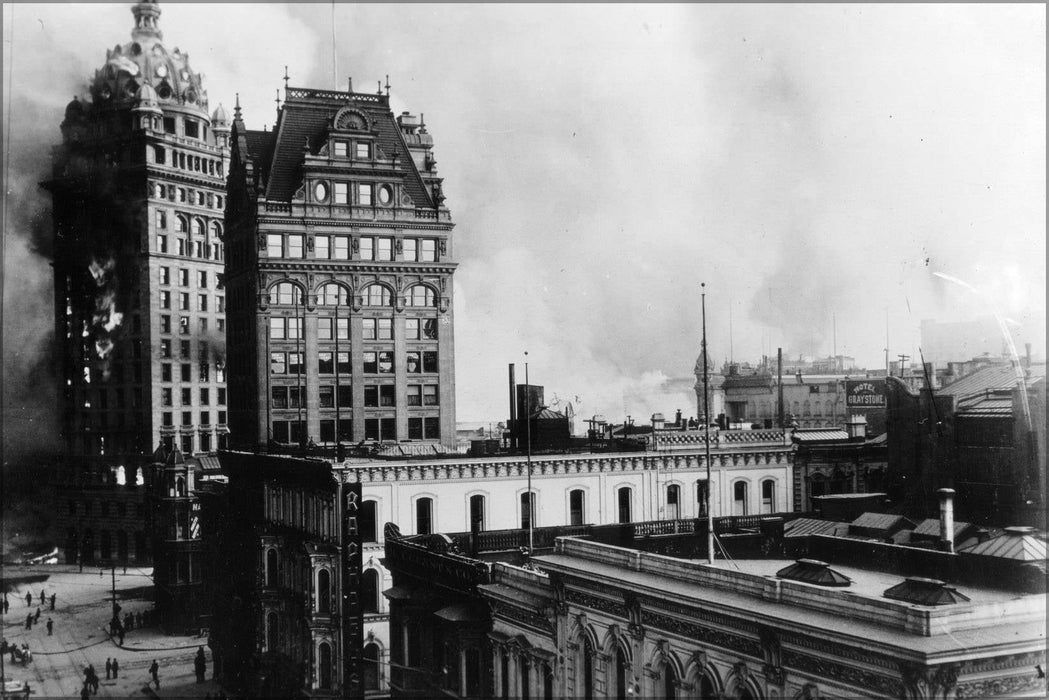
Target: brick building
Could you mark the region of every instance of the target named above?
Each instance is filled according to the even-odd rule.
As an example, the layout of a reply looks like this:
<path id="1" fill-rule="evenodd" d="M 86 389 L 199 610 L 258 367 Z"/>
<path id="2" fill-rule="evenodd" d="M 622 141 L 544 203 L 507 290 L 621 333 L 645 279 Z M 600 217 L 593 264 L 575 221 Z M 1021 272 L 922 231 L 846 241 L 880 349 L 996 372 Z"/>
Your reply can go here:
<path id="1" fill-rule="evenodd" d="M 288 88 L 273 131 L 248 131 L 237 106 L 232 131 L 232 163 L 226 216 L 229 251 L 226 267 L 230 298 L 229 332 L 232 443 L 239 449 L 279 450 L 292 445 L 411 440 L 451 445 L 455 443 L 454 344 L 452 317 L 452 224 L 436 171 L 431 137 L 421 120 L 407 113 L 394 118 L 387 95 Z"/>

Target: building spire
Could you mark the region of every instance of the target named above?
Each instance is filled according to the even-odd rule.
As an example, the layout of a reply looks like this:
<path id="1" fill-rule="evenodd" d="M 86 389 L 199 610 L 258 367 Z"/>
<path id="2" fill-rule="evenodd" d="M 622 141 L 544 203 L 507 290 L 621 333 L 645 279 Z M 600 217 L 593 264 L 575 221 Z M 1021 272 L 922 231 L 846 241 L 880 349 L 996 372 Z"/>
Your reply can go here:
<path id="1" fill-rule="evenodd" d="M 234 114 L 234 118 L 237 120 L 241 120 L 242 118 L 241 108 L 239 100 L 239 92 L 234 94 L 236 94 Z"/>
<path id="2" fill-rule="evenodd" d="M 158 26 L 158 20 L 161 13 L 158 3 L 154 0 L 147 0 L 136 4 L 131 8 L 135 19 L 135 25 L 132 32 L 132 38 L 136 40 L 152 37 L 161 40 L 163 35 Z"/>

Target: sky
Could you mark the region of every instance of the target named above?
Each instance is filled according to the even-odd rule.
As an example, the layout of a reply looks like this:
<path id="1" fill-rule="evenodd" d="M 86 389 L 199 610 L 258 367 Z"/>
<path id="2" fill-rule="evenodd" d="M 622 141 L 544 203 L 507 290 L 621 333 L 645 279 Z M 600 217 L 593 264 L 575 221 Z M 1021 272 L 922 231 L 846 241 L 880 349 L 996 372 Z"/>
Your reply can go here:
<path id="1" fill-rule="evenodd" d="M 531 381 L 546 386 L 547 402 L 561 408 L 570 400 L 578 417 L 696 413 L 688 382 L 700 351 L 702 282 L 711 360 L 757 360 L 781 347 L 787 357 L 851 354 L 862 367 L 884 368 L 885 350 L 919 357 L 921 320 L 962 321 L 997 312 L 1006 319 L 1020 348 L 1029 341 L 1036 357 L 1045 357 L 1046 17 L 1044 5 L 778 5 L 202 4 L 166 2 L 159 22 L 167 48 L 179 47 L 203 76 L 211 106 L 231 106 L 238 92 L 248 128 L 272 127 L 286 65 L 292 87 L 374 89 L 389 76 L 394 112 L 424 113 L 454 222 L 457 419 L 496 422 L 507 418 L 506 364 L 528 362 Z M 47 176 L 49 147 L 58 143 L 64 107 L 104 62 L 106 48 L 130 41 L 131 4 L 16 4 L 3 5 L 5 157 L 9 158 L 4 323 L 5 418 L 12 427 L 53 430 L 55 390 L 48 358 L 53 326 L 49 197 L 36 184 Z M 977 291 L 948 281 L 936 272 L 963 280 Z"/>

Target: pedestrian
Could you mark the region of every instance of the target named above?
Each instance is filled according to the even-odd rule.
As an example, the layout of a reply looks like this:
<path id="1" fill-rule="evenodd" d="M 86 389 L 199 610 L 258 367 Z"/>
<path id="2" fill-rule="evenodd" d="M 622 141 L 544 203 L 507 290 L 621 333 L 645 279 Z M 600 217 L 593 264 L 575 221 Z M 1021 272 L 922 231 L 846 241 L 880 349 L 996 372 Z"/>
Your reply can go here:
<path id="1" fill-rule="evenodd" d="M 149 672 L 152 677 L 156 687 L 159 691 L 159 666 L 155 658 L 149 668 Z"/>
<path id="2" fill-rule="evenodd" d="M 118 646 L 123 646 L 124 642 L 125 632 L 122 625 L 118 627 Z"/>
<path id="3" fill-rule="evenodd" d="M 53 627 L 54 623 L 52 618 L 49 617 L 46 624 L 47 626 L 48 636 L 52 636 L 53 634 Z"/>
<path id="4" fill-rule="evenodd" d="M 34 623 L 38 623 L 40 619 L 41 615 L 41 609 L 38 607 L 34 617 Z"/>
<path id="5" fill-rule="evenodd" d="M 99 578 L 102 578 L 103 576 L 103 570 L 100 566 L 99 571 Z"/>
<path id="6" fill-rule="evenodd" d="M 32 628 L 33 621 L 33 617 L 31 613 L 27 614 L 25 630 L 26 629 L 28 630 Z"/>
<path id="7" fill-rule="evenodd" d="M 92 665 L 89 665 L 88 670 L 93 694 L 97 694 L 100 680 L 94 668 L 92 663 Z"/>
<path id="8" fill-rule="evenodd" d="M 112 670 L 114 679 L 118 678 L 119 665 L 116 657 L 114 657 L 112 663 Z"/>
<path id="9" fill-rule="evenodd" d="M 50 597 L 50 610 L 53 611 L 55 610 L 56 596 L 56 594 L 52 593 Z"/>
<path id="10" fill-rule="evenodd" d="M 40 594 L 40 605 L 45 605 L 46 595 L 45 597 L 45 592 L 42 588 Z"/>
<path id="11" fill-rule="evenodd" d="M 27 607 L 31 607 L 32 603 L 32 596 L 31 592 L 27 592 L 26 595 L 26 599 Z"/>
<path id="12" fill-rule="evenodd" d="M 106 679 L 109 680 L 111 679 L 112 667 L 112 663 L 111 659 L 107 657 L 105 664 L 106 674 Z"/>
<path id="13" fill-rule="evenodd" d="M 90 693 L 87 682 L 85 681 L 81 690 L 80 695 L 81 700 L 86 700 L 90 697 Z"/>
<path id="14" fill-rule="evenodd" d="M 4 593 L 3 604 L 2 602 L 3 611 L 5 615 L 9 612 L 9 601 L 6 593 Z"/>
<path id="15" fill-rule="evenodd" d="M 194 661 L 194 665 L 196 676 L 196 681 L 198 684 L 204 682 L 206 673 L 206 658 L 203 646 L 198 646 L 198 651 Z"/>
<path id="16" fill-rule="evenodd" d="M 126 575 L 127 573 L 127 565 L 128 564 L 124 563 L 123 568 L 123 575 Z"/>

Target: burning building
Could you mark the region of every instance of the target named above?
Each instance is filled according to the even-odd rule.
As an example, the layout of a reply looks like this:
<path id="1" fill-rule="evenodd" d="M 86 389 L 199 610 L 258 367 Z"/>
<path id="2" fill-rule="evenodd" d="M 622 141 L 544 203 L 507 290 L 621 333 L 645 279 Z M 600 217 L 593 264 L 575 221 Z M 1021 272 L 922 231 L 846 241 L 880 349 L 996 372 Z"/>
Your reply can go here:
<path id="1" fill-rule="evenodd" d="M 229 148 L 229 117 L 221 105 L 211 113 L 200 75 L 191 71 L 188 55 L 165 47 L 158 24 L 161 9 L 152 1 L 133 5 L 134 24 L 129 42 L 107 51 L 105 64 L 94 74 L 87 96 L 76 96 L 68 105 L 61 125 L 62 143 L 54 149 L 52 178 L 43 185 L 53 196 L 56 333 L 62 390 L 61 424 L 65 450 L 69 455 L 110 457 L 150 454 L 159 442 L 188 454 L 210 451 L 224 444 L 226 431 L 224 348 L 223 216 Z"/>

